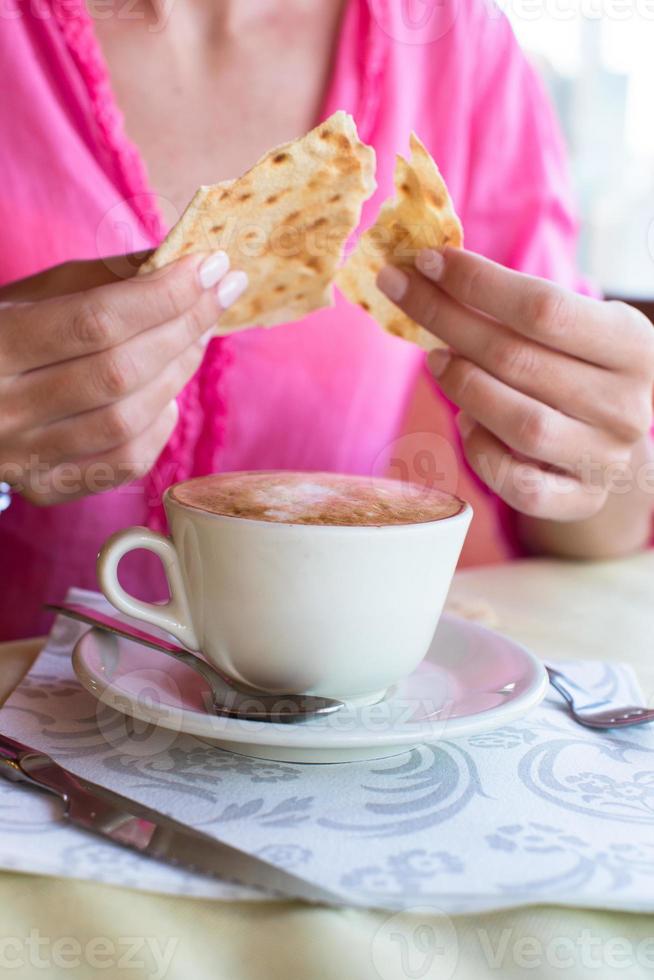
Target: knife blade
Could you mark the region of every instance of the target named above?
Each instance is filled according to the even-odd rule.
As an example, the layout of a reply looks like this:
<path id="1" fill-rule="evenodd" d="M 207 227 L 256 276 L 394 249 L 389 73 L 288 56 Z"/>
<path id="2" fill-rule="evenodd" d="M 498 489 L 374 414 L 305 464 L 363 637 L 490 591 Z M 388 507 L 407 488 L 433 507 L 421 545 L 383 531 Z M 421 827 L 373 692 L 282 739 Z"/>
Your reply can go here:
<path id="1" fill-rule="evenodd" d="M 172 818 L 71 773 L 48 756 L 0 733 L 0 774 L 11 781 L 30 784 L 57 796 L 64 803 L 64 817 L 73 825 L 138 853 L 185 869 L 280 895 L 286 898 L 298 898 L 313 904 L 340 905 L 347 904 L 337 894 L 307 881 L 261 858 L 219 841 Z"/>

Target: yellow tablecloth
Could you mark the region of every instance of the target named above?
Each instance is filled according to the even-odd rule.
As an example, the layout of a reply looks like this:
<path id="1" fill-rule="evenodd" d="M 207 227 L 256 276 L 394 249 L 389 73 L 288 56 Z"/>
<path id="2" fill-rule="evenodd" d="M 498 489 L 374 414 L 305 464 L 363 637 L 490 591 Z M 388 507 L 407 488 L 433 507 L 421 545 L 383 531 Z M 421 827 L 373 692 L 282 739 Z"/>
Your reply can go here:
<path id="1" fill-rule="evenodd" d="M 228 904 L 153 895 L 69 880 L 4 873 L 0 875 L 0 974 L 17 978 L 165 977 L 169 980 L 427 980 L 482 980 L 486 978 L 575 978 L 649 980 L 654 972 L 654 917 L 538 907 L 489 915 L 442 918 L 428 908 L 400 916 L 349 909 L 328 910 L 296 904 Z M 637 671 L 649 702 L 654 704 L 654 553 L 619 562 L 585 565 L 538 561 L 461 572 L 455 580 L 451 599 L 462 605 L 485 600 L 496 614 L 500 628 L 546 658 L 603 658 L 630 662 Z M 17 683 L 40 645 L 36 642 L 0 646 L 0 702 Z"/>

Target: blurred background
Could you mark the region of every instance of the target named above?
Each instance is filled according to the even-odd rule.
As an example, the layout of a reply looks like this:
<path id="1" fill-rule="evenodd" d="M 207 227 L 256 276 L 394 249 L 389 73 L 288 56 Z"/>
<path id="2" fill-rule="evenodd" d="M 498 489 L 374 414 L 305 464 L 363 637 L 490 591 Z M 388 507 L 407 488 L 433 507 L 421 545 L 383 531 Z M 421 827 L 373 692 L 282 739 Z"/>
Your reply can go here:
<path id="1" fill-rule="evenodd" d="M 569 146 L 582 221 L 580 267 L 608 294 L 647 299 L 654 296 L 654 0 L 499 0 L 521 43 L 544 78 L 558 110 Z"/>

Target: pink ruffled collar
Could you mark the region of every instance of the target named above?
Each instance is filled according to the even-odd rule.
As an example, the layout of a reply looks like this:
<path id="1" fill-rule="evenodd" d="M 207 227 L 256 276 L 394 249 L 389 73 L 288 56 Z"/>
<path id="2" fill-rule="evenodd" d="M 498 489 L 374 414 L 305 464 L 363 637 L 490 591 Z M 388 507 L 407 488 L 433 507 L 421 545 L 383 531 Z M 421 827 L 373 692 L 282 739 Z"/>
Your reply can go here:
<path id="1" fill-rule="evenodd" d="M 67 0 L 66 4 L 53 2 L 52 10 L 88 93 L 97 127 L 98 138 L 112 163 L 117 190 L 129 204 L 154 247 L 164 238 L 167 231 L 155 191 L 151 188 L 145 163 L 137 147 L 127 136 L 123 115 L 115 98 L 107 65 L 95 32 L 93 21 L 82 0 Z M 145 497 L 148 507 L 148 523 L 155 528 L 165 527 L 165 516 L 161 502 L 162 491 L 172 483 L 216 470 L 225 427 L 225 406 L 221 391 L 224 373 L 230 359 L 226 344 L 214 341 L 210 344 L 201 368 L 179 396 L 180 421 L 145 484 Z"/>

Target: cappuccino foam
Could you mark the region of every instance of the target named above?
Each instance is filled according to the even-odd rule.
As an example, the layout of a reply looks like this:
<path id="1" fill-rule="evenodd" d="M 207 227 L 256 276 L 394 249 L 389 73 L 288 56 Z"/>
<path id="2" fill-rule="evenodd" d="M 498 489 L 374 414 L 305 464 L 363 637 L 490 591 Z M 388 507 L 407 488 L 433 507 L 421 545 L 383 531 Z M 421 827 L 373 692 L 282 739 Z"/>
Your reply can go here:
<path id="1" fill-rule="evenodd" d="M 183 505 L 213 514 L 276 523 L 335 526 L 378 526 L 422 523 L 440 520 L 453 516 L 463 508 L 461 500 L 439 490 L 388 479 L 320 473 L 274 472 L 241 472 L 200 477 L 175 486 L 169 491 L 172 499 Z"/>

